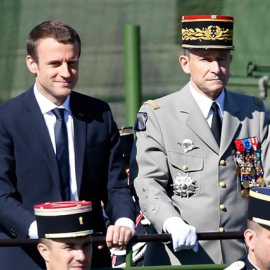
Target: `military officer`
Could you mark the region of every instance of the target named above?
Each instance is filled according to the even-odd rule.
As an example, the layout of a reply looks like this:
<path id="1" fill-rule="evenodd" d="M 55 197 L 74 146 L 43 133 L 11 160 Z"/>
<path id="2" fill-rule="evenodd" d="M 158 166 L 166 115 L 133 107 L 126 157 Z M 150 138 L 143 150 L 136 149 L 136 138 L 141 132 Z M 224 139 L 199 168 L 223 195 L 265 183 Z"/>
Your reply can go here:
<path id="1" fill-rule="evenodd" d="M 250 195 L 248 209 L 248 223 L 247 228 L 244 233 L 245 241 L 248 248 L 248 254 L 242 258 L 225 269 L 226 270 L 270 270 L 270 260 L 269 256 L 270 246 L 270 214 L 269 210 L 270 204 L 270 188 L 257 187 L 251 189 L 249 195 Z"/>
<path id="2" fill-rule="evenodd" d="M 90 201 L 62 201 L 58 202 L 43 203 L 34 206 L 35 214 L 37 222 L 38 233 L 40 241 L 37 247 L 41 255 L 45 261 L 47 270 L 60 270 L 76 269 L 87 270 L 91 269 L 92 255 L 93 250 L 92 245 L 93 224 L 92 205 Z"/>
<path id="3" fill-rule="evenodd" d="M 172 234 L 172 243 L 148 243 L 144 265 L 212 264 L 232 263 L 246 253 L 244 241 L 240 239 L 234 240 L 197 241 L 197 232 L 216 232 L 245 231 L 247 206 L 250 187 L 267 185 L 269 178 L 269 158 L 269 136 L 267 119 L 263 102 L 257 98 L 228 91 L 225 86 L 229 80 L 233 46 L 233 17 L 216 15 L 198 15 L 194 16 L 182 16 L 182 39 L 183 54 L 178 58 L 183 71 L 190 77 L 190 81 L 179 91 L 158 99 L 145 102 L 139 110 L 136 125 L 136 136 L 131 157 L 131 181 L 134 185 L 143 214 L 151 221 L 153 232 Z"/>

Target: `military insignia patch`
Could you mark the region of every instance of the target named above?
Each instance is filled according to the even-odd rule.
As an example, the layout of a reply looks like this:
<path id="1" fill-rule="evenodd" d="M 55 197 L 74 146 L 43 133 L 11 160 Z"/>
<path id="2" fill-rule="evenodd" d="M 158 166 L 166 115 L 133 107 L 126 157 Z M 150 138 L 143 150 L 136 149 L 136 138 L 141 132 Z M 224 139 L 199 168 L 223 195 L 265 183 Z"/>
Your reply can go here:
<path id="1" fill-rule="evenodd" d="M 189 139 L 184 139 L 182 143 L 181 142 L 177 142 L 184 151 L 186 153 L 193 150 L 194 149 L 198 149 L 199 147 L 194 145 L 192 141 Z"/>
<path id="2" fill-rule="evenodd" d="M 174 183 L 172 185 L 174 194 L 179 196 L 183 198 L 184 197 L 188 198 L 196 193 L 196 189 L 198 188 L 194 179 L 187 174 L 183 176 L 179 173 L 178 174 L 176 177 L 173 177 L 173 181 Z"/>
<path id="3" fill-rule="evenodd" d="M 137 118 L 135 128 L 138 131 L 142 131 L 146 130 L 146 129 L 147 113 L 143 112 L 139 112 L 137 115 Z"/>

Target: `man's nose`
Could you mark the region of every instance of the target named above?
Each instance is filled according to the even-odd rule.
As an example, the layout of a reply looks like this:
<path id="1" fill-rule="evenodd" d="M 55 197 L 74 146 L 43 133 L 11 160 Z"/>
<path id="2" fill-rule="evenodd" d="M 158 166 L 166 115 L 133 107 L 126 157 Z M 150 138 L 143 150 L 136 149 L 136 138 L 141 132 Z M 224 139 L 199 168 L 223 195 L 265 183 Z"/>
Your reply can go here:
<path id="1" fill-rule="evenodd" d="M 71 77 L 70 76 L 70 72 L 69 68 L 68 63 L 63 63 L 61 66 L 61 68 L 60 75 L 65 78 Z"/>
<path id="2" fill-rule="evenodd" d="M 77 261 L 81 261 L 81 262 L 85 261 L 86 257 L 84 251 L 82 249 L 78 249 L 74 252 L 76 252 L 76 259 Z"/>
<path id="3" fill-rule="evenodd" d="M 216 73 L 220 71 L 220 65 L 218 61 L 216 60 L 215 60 L 211 62 L 211 71 Z"/>

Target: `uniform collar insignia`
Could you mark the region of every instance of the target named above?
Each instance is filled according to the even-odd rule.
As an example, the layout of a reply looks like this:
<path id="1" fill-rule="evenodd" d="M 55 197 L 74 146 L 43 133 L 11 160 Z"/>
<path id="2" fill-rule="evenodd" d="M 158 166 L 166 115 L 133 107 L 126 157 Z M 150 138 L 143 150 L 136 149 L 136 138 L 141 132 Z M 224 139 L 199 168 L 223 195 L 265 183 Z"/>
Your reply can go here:
<path id="1" fill-rule="evenodd" d="M 189 139 L 184 139 L 182 143 L 181 142 L 177 142 L 181 147 L 184 151 L 186 153 L 193 150 L 194 149 L 200 148 L 199 147 L 194 145 L 192 141 Z"/>

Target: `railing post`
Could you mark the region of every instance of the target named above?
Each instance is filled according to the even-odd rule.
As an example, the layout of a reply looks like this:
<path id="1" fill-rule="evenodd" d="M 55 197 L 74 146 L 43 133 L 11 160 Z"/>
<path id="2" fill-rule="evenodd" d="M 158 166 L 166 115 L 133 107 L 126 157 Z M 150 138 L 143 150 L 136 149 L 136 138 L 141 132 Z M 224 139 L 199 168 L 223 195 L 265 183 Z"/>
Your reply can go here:
<path id="1" fill-rule="evenodd" d="M 124 31 L 125 56 L 125 97 L 126 119 L 126 125 L 133 126 L 135 122 L 137 113 L 141 104 L 141 70 L 140 47 L 140 27 L 136 25 L 126 25 Z"/>
<path id="2" fill-rule="evenodd" d="M 126 257 L 125 259 L 126 263 L 126 267 L 132 267 L 132 243 L 128 243 L 126 247 Z"/>

